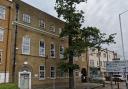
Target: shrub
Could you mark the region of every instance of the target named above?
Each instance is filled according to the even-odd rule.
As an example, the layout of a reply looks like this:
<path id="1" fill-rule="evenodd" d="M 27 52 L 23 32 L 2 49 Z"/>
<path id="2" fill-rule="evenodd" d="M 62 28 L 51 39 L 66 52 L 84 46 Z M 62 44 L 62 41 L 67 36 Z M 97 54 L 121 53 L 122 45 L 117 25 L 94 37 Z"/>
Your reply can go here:
<path id="1" fill-rule="evenodd" d="M 19 89 L 17 85 L 16 84 L 12 84 L 8 83 L 6 84 L 0 84 L 0 89 Z"/>

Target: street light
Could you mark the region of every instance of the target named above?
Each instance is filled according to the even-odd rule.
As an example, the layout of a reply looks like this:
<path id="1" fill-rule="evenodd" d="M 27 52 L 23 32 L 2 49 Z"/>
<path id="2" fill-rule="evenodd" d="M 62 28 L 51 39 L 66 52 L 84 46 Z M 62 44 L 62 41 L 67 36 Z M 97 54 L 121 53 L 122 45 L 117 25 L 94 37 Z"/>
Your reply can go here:
<path id="1" fill-rule="evenodd" d="M 119 20 L 120 26 L 121 38 L 122 47 L 123 55 L 124 61 L 125 59 L 124 45 L 123 34 L 122 29 L 121 16 L 122 15 L 127 12 L 128 12 L 128 10 L 125 11 L 119 14 Z"/>
<path id="2" fill-rule="evenodd" d="M 123 34 L 122 29 L 121 16 L 122 15 L 127 12 L 128 12 L 128 10 L 125 11 L 119 14 L 119 20 L 120 26 L 121 38 L 122 47 L 123 55 L 124 60 L 127 60 L 125 58 L 124 45 Z M 126 80 L 126 89 L 128 89 L 127 78 Z M 125 70 L 125 77 L 126 75 L 126 68 Z"/>

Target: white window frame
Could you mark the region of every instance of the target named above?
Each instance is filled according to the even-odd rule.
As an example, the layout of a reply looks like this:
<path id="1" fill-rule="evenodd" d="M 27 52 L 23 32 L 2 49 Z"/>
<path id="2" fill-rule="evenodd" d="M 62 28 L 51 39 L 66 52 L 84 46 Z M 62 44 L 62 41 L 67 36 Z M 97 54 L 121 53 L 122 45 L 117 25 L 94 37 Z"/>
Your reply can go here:
<path id="1" fill-rule="evenodd" d="M 62 28 L 59 28 L 59 34 L 61 34 L 62 30 Z"/>
<path id="2" fill-rule="evenodd" d="M 45 71 L 46 73 L 45 69 L 45 65 L 40 65 L 39 67 L 39 80 L 44 80 L 45 78 Z M 41 78 L 40 74 L 41 76 L 41 72 L 44 72 L 44 78 Z M 42 71 L 40 67 L 43 66 L 44 67 L 44 71 L 43 69 Z"/>
<path id="3" fill-rule="evenodd" d="M 0 41 L 3 41 L 4 37 L 4 32 L 3 28 L 0 27 Z"/>
<path id="4" fill-rule="evenodd" d="M 31 41 L 30 37 L 26 36 L 24 36 L 22 42 L 22 54 L 30 55 L 28 54 L 30 54 L 30 39 Z M 27 46 L 28 46 L 28 52 L 24 52 L 24 47 Z M 27 45 L 24 43 L 26 39 L 24 38 L 27 38 L 29 42 L 28 41 L 28 45 Z"/>
<path id="5" fill-rule="evenodd" d="M 60 58 L 64 58 L 64 46 L 62 45 L 60 45 Z M 62 50 L 61 51 L 61 49 L 62 49 Z"/>
<path id="6" fill-rule="evenodd" d="M 24 13 L 23 16 L 23 22 L 27 23 L 31 23 L 31 16 L 27 14 Z"/>
<path id="7" fill-rule="evenodd" d="M 52 79 L 56 79 L 56 67 L 55 66 L 51 66 L 50 69 L 50 78 Z M 54 77 L 52 77 L 52 73 L 54 73 Z M 54 70 L 51 70 L 52 67 L 54 67 Z"/>
<path id="8" fill-rule="evenodd" d="M 5 7 L 0 5 L 0 19 L 3 19 L 4 21 L 6 13 L 6 8 Z M 2 12 L 2 10 L 3 10 L 3 11 Z"/>
<path id="9" fill-rule="evenodd" d="M 45 29 L 45 21 L 42 19 L 40 19 L 39 22 L 39 26 L 41 29 Z"/>
<path id="10" fill-rule="evenodd" d="M 0 64 L 2 64 L 2 60 L 3 52 L 4 51 L 0 50 Z"/>
<path id="11" fill-rule="evenodd" d="M 51 58 L 55 58 L 56 56 L 56 50 L 55 43 L 52 42 L 50 45 L 50 56 Z M 51 46 L 53 43 L 54 49 L 51 49 Z M 54 54 L 54 56 L 51 56 L 53 50 Z"/>
<path id="12" fill-rule="evenodd" d="M 39 43 L 39 56 L 44 57 L 45 57 L 45 41 L 44 40 L 40 40 Z M 44 42 L 44 48 L 41 47 L 40 44 L 40 42 Z M 44 52 L 42 56 L 42 54 L 41 51 L 43 48 Z"/>
<path id="13" fill-rule="evenodd" d="M 50 25 L 49 29 L 51 32 L 55 32 L 56 30 L 55 31 L 55 26 L 54 25 Z"/>

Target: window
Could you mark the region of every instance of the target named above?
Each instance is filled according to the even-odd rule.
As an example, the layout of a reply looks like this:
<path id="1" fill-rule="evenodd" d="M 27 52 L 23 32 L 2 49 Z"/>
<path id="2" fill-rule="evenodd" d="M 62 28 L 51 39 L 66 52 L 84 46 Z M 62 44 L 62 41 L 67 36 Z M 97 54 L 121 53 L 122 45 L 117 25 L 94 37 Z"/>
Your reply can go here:
<path id="1" fill-rule="evenodd" d="M 28 36 L 24 36 L 26 37 L 23 37 L 22 46 L 22 53 L 25 54 L 30 54 L 30 38 Z"/>
<path id="2" fill-rule="evenodd" d="M 66 77 L 66 73 L 64 71 L 60 71 L 60 77 L 65 78 Z"/>
<path id="3" fill-rule="evenodd" d="M 43 56 L 44 58 L 45 54 L 45 42 L 44 41 L 40 41 L 39 46 L 39 56 Z"/>
<path id="4" fill-rule="evenodd" d="M 78 77 L 79 77 L 79 71 L 77 69 L 75 72 L 75 76 Z"/>
<path id="5" fill-rule="evenodd" d="M 62 28 L 59 28 L 59 34 L 61 34 L 62 30 Z"/>
<path id="6" fill-rule="evenodd" d="M 102 66 L 102 61 L 100 61 L 100 66 Z"/>
<path id="7" fill-rule="evenodd" d="M 23 14 L 23 21 L 27 23 L 30 23 L 31 21 L 31 17 L 27 14 Z"/>
<path id="8" fill-rule="evenodd" d="M 2 62 L 2 51 L 0 49 L 0 65 Z"/>
<path id="9" fill-rule="evenodd" d="M 52 58 L 55 58 L 55 44 L 52 43 L 51 46 L 51 50 L 50 54 Z"/>
<path id="10" fill-rule="evenodd" d="M 99 66 L 99 61 L 97 61 L 97 66 Z"/>
<path id="11" fill-rule="evenodd" d="M 61 44 L 60 49 L 60 58 L 64 58 L 64 48 Z"/>
<path id="12" fill-rule="evenodd" d="M 41 80 L 45 79 L 45 66 L 43 65 L 41 65 L 39 69 L 39 79 Z"/>
<path id="13" fill-rule="evenodd" d="M 90 66 L 93 67 L 94 67 L 94 60 L 90 60 Z"/>
<path id="14" fill-rule="evenodd" d="M 0 41 L 3 41 L 4 33 L 4 29 L 3 31 L 0 27 Z"/>
<path id="15" fill-rule="evenodd" d="M 41 29 L 45 29 L 45 24 L 44 20 L 39 20 L 39 26 Z"/>
<path id="16" fill-rule="evenodd" d="M 106 67 L 106 63 L 108 62 L 104 61 L 103 64 L 104 62 L 104 67 Z"/>
<path id="17" fill-rule="evenodd" d="M 55 67 L 51 67 L 50 71 L 51 69 L 51 74 L 50 75 L 51 79 L 55 79 L 56 77 L 56 72 Z"/>
<path id="18" fill-rule="evenodd" d="M 52 24 L 49 29 L 51 32 L 55 32 L 55 28 Z"/>
<path id="19" fill-rule="evenodd" d="M 104 58 L 106 58 L 106 53 L 103 53 Z"/>
<path id="20" fill-rule="evenodd" d="M 0 19 L 5 19 L 5 7 L 1 6 L 0 7 Z"/>

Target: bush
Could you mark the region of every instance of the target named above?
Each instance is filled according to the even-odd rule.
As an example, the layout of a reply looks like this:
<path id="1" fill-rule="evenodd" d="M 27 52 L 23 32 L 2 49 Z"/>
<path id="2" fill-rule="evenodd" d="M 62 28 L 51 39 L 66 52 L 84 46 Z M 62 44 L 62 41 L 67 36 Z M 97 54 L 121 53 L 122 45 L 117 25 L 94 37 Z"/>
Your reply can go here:
<path id="1" fill-rule="evenodd" d="M 0 89 L 19 89 L 17 85 L 16 84 L 12 84 L 8 83 L 9 84 L 0 84 Z"/>

